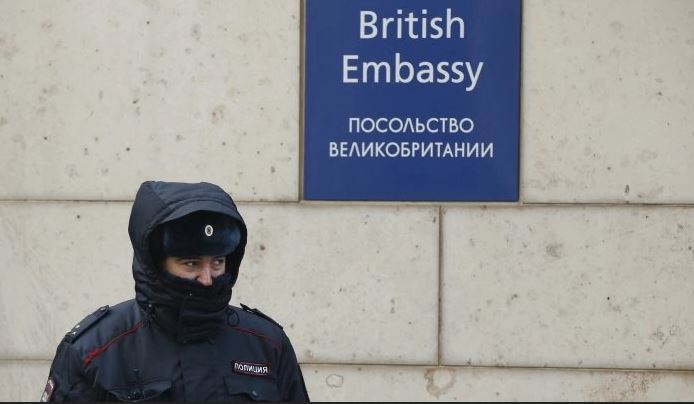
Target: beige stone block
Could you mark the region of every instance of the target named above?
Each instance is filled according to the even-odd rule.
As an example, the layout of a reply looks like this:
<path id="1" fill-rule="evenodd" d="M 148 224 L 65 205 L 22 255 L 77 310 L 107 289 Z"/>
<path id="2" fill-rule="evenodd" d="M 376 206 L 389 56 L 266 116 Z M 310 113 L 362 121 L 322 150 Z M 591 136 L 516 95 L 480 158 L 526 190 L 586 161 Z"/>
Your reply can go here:
<path id="1" fill-rule="evenodd" d="M 438 209 L 429 207 L 334 207 L 290 204 L 241 204 L 239 208 L 249 227 L 249 242 L 232 302 L 257 307 L 283 324 L 301 360 L 314 362 L 407 363 L 432 364 L 436 361 L 438 278 Z M 53 358 L 58 341 L 77 321 L 103 304 L 113 304 L 135 297 L 131 272 L 132 252 L 127 232 L 131 203 L 45 203 L 0 203 L 0 254 L 7 261 L 0 271 L 4 280 L 0 285 L 0 358 Z"/>
<path id="2" fill-rule="evenodd" d="M 300 360 L 310 362 L 397 363 L 431 364 L 436 362 L 437 332 L 438 266 L 438 209 L 428 207 L 410 207 L 406 208 L 365 206 L 341 207 L 307 205 L 297 206 L 290 205 L 274 206 L 257 205 L 245 211 L 249 229 L 249 245 L 233 300 L 257 307 L 283 324 L 294 345 Z"/>
<path id="3" fill-rule="evenodd" d="M 445 210 L 443 224 L 442 356 L 445 364 L 660 369 L 692 369 L 694 345 L 691 323 L 694 308 L 694 209 L 667 207 L 559 207 L 491 208 L 449 208 Z"/>
<path id="4" fill-rule="evenodd" d="M 694 374 L 690 372 L 595 371 L 581 370 L 480 368 L 451 367 L 437 368 L 405 366 L 356 366 L 352 365 L 332 366 L 303 364 L 302 368 L 310 398 L 315 401 L 534 401 L 689 401 L 694 393 Z M 0 361 L 0 401 L 37 401 L 40 397 L 49 371 L 50 361 Z"/>
<path id="5" fill-rule="evenodd" d="M 134 297 L 134 283 L 131 270 L 132 250 L 127 231 L 130 203 L 82 203 L 0 203 L 0 254 L 5 262 L 0 268 L 0 326 L 0 358 L 34 358 L 49 359 L 54 356 L 56 347 L 66 332 L 85 316 L 103 305 L 116 303 Z"/>
<path id="6" fill-rule="evenodd" d="M 346 366 L 302 365 L 303 372 L 311 399 L 315 401 L 420 401 L 555 401 L 689 401 L 694 393 L 694 372 L 632 371 L 602 371 L 546 369 L 479 368 L 455 367 L 444 367 L 434 368 L 406 366 Z"/>
<path id="7" fill-rule="evenodd" d="M 50 362 L 46 361 L 32 361 L 0 360 L 0 401 L 5 402 L 38 402 L 41 397 L 47 381 L 50 367 Z"/>
<path id="8" fill-rule="evenodd" d="M 522 97 L 521 200 L 528 202 L 609 202 L 690 203 L 694 201 L 694 189 L 690 180 L 694 175 L 694 15 L 694 2 L 683 0 L 583 0 L 524 1 L 523 24 L 523 84 Z"/>
<path id="9" fill-rule="evenodd" d="M 158 179 L 194 182 L 203 180 L 220 184 L 240 200 L 297 200 L 299 164 L 299 1 L 242 0 L 194 2 L 184 1 L 70 2 L 34 1 L 0 2 L 0 144 L 0 170 L 3 176 L 2 199 L 48 199 L 131 200 L 143 179 Z"/>

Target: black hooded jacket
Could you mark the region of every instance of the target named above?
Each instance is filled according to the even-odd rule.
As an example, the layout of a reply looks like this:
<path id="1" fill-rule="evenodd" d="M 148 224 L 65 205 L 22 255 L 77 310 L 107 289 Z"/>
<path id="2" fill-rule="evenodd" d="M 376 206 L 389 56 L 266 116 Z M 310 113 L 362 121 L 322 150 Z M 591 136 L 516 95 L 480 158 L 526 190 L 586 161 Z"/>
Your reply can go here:
<path id="1" fill-rule="evenodd" d="M 244 252 L 247 233 L 245 225 L 229 195 L 216 185 L 205 183 L 193 184 L 158 182 L 145 182 L 139 189 L 132 210 L 128 229 L 134 252 L 133 264 L 136 298 L 111 307 L 104 306 L 78 323 L 59 344 L 42 400 L 63 401 L 308 401 L 309 399 L 295 354 L 288 338 L 279 325 L 259 311 L 243 306 L 239 308 L 228 305 Z M 207 287 L 174 277 L 160 270 L 151 236 L 160 224 L 202 210 L 224 214 L 234 219 L 241 229 L 241 245 L 227 257 L 225 274 L 215 278 L 212 286 Z"/>

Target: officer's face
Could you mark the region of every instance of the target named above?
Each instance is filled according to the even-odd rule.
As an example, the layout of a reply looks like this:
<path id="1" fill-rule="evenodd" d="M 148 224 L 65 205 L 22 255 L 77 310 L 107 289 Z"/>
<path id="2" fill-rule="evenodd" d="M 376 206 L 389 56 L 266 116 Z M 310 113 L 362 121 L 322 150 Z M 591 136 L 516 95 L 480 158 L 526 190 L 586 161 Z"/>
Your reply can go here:
<path id="1" fill-rule="evenodd" d="M 210 256 L 201 256 L 199 257 L 184 258 L 180 257 L 167 257 L 164 262 L 163 266 L 165 270 L 171 274 L 185 279 L 197 281 L 205 286 L 212 286 L 212 279 L 225 273 L 225 256 L 220 256 L 216 257 Z"/>

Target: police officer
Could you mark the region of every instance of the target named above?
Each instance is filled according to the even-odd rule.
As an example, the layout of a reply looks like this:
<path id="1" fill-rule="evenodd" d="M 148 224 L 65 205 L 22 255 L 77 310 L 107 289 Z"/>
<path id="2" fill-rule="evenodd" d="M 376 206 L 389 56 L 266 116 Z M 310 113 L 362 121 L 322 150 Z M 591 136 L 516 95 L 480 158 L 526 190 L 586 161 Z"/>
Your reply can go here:
<path id="1" fill-rule="evenodd" d="M 238 401 L 309 401 L 299 365 L 289 339 L 278 324 L 255 308 L 228 306 L 246 245 L 247 233 L 245 225 L 230 196 L 219 187 L 208 183 L 189 184 L 147 181 L 140 186 L 130 215 L 129 232 L 134 251 L 132 271 L 135 281 L 135 298 L 112 307 L 104 306 L 88 316 L 67 333 L 58 347 L 41 401 Z"/>

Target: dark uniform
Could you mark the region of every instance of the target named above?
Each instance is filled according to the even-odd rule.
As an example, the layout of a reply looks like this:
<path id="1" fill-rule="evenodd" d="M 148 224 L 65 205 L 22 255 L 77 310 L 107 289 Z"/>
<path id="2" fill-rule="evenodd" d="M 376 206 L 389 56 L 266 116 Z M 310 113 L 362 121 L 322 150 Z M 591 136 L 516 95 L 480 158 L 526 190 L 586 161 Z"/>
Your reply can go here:
<path id="1" fill-rule="evenodd" d="M 229 195 L 220 188 L 209 183 L 191 184 L 155 182 L 145 182 L 139 189 L 131 212 L 129 231 L 134 250 L 133 271 L 135 282 L 136 298 L 111 307 L 102 307 L 76 325 L 59 344 L 41 401 L 61 401 L 137 401 L 146 400 L 169 401 L 309 401 L 299 365 L 289 339 L 278 324 L 257 310 L 243 306 L 239 308 L 228 305 L 246 243 L 246 227 Z M 160 270 L 153 234 L 164 224 L 198 211 L 215 212 L 231 218 L 241 231 L 238 246 L 226 258 L 226 272 L 206 287 L 194 282 L 175 277 Z"/>

